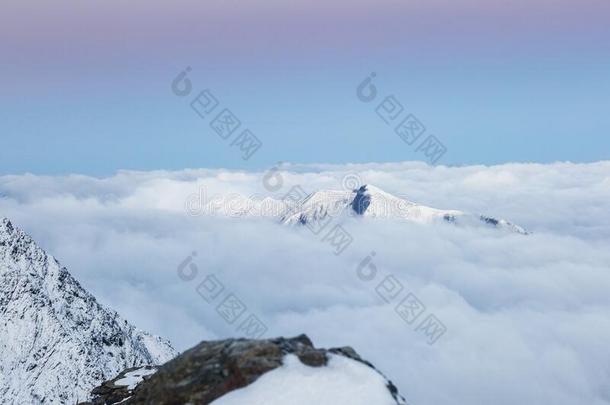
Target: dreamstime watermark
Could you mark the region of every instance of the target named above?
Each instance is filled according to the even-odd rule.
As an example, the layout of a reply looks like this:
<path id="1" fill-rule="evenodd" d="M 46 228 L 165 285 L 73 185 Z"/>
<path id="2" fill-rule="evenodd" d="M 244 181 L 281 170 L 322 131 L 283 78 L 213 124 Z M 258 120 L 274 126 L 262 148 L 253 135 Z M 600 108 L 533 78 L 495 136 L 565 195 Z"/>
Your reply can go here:
<path id="1" fill-rule="evenodd" d="M 188 215 L 193 217 L 204 216 L 217 216 L 235 218 L 248 216 L 266 218 L 275 218 L 288 223 L 300 223 L 313 226 L 308 220 L 305 205 L 310 194 L 300 186 L 293 186 L 282 198 L 274 198 L 259 194 L 252 194 L 248 196 L 237 193 L 218 194 L 210 195 L 206 186 L 200 186 L 198 192 L 189 194 L 185 201 L 185 210 Z M 370 200 L 363 194 L 359 194 L 357 188 L 353 200 L 350 204 L 340 199 L 329 202 L 323 215 L 312 213 L 312 219 L 322 222 L 331 220 L 343 214 L 349 217 L 357 217 L 367 210 Z M 402 199 L 381 199 L 376 202 L 375 215 L 380 218 L 390 218 L 407 215 L 413 209 L 414 204 Z"/>
<path id="2" fill-rule="evenodd" d="M 208 195 L 208 189 L 204 186 L 200 186 L 198 192 L 190 194 L 185 201 L 185 209 L 188 215 L 193 217 L 202 216 L 224 216 L 234 218 L 248 216 L 254 216 L 268 218 L 281 218 L 286 213 L 287 208 L 285 202 L 257 194 L 253 194 L 249 196 L 245 196 L 238 193 L 218 194 L 211 196 Z"/>
<path id="3" fill-rule="evenodd" d="M 195 288 L 196 293 L 208 304 L 214 305 L 217 313 L 228 325 L 235 326 L 236 332 L 248 338 L 257 339 L 261 338 L 268 330 L 267 326 L 261 321 L 260 317 L 249 311 L 246 305 L 234 292 L 228 291 L 215 274 L 206 274 Z M 199 270 L 197 266 L 193 261 L 198 252 L 191 252 L 177 267 L 177 273 L 179 278 L 185 282 L 195 282 L 199 277 Z"/>
<path id="4" fill-rule="evenodd" d="M 405 110 L 402 104 L 398 101 L 394 95 L 388 95 L 379 103 L 375 109 L 376 113 L 385 124 L 394 128 L 394 131 L 407 145 L 412 146 L 425 134 L 426 128 L 418 118 L 412 113 L 402 114 Z M 429 135 L 416 147 L 415 152 L 422 152 L 431 164 L 436 164 L 442 156 L 446 153 L 447 149 L 438 138 L 433 135 Z M 373 84 L 373 80 L 377 75 L 373 72 L 360 83 L 356 89 L 356 94 L 359 100 L 364 103 L 369 103 L 373 101 L 377 98 L 378 92 L 377 87 Z"/>
<path id="5" fill-rule="evenodd" d="M 287 213 L 282 220 L 285 223 L 299 223 L 309 229 L 313 235 L 320 238 L 321 241 L 330 245 L 333 249 L 334 254 L 339 255 L 349 247 L 353 241 L 351 234 L 340 224 L 336 224 L 326 232 L 322 232 L 326 229 L 329 229 L 329 226 L 338 213 L 329 211 L 321 213 L 315 213 L 309 217 L 307 212 L 303 212 L 302 208 L 310 194 L 306 192 L 301 186 L 297 185 L 292 187 L 281 200 L 286 205 Z"/>
<path id="6" fill-rule="evenodd" d="M 375 287 L 376 294 L 385 302 L 389 304 L 396 303 L 394 310 L 399 317 L 409 326 L 415 326 L 414 330 L 424 334 L 429 345 L 433 345 L 444 335 L 447 330 L 446 326 L 433 314 L 429 314 L 418 323 L 414 323 L 427 311 L 425 306 L 414 293 L 409 292 L 400 299 L 401 294 L 405 291 L 404 285 L 392 274 L 387 274 Z M 378 267 L 372 262 L 377 253 L 373 251 L 360 262 L 356 268 L 356 274 L 358 279 L 366 283 L 370 283 L 381 278 Z"/>
<path id="7" fill-rule="evenodd" d="M 216 114 L 214 118 L 210 120 L 209 126 L 222 140 L 227 141 L 231 140 L 229 146 L 238 148 L 242 155 L 242 160 L 249 160 L 263 145 L 262 141 L 251 132 L 248 128 L 244 128 L 239 131 L 239 134 L 233 137 L 241 126 L 242 122 L 230 109 L 225 107 Z M 218 98 L 208 89 L 204 89 L 197 94 L 190 102 L 191 109 L 203 120 L 207 119 L 216 109 L 220 104 Z M 188 67 L 178 74 L 176 78 L 172 81 L 171 87 L 173 94 L 179 97 L 186 97 L 192 94 L 193 88 L 192 82 L 188 77 L 192 67 Z"/>

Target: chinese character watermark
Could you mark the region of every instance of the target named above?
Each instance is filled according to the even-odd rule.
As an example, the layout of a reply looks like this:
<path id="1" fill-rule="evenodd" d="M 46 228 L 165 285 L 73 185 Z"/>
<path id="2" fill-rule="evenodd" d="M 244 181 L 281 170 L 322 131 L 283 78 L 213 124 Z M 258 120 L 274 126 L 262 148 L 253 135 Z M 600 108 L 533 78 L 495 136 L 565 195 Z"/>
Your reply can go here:
<path id="1" fill-rule="evenodd" d="M 384 302 L 394 305 L 394 312 L 409 326 L 415 325 L 414 331 L 422 333 L 425 337 L 428 344 L 433 345 L 444 335 L 447 330 L 446 326 L 433 314 L 430 314 L 418 323 L 415 323 L 426 310 L 425 306 L 412 292 L 408 292 L 401 300 L 400 297 L 405 289 L 402 283 L 392 274 L 388 274 L 380 280 L 374 288 L 376 293 Z M 356 266 L 356 275 L 361 281 L 369 283 L 380 279 L 378 268 L 373 262 L 376 252 L 372 252 Z"/>
<path id="2" fill-rule="evenodd" d="M 396 135 L 408 145 L 413 146 L 420 140 L 426 131 L 426 127 L 422 123 L 413 113 L 402 114 L 405 110 L 404 106 L 400 103 L 394 95 L 387 95 L 375 108 L 375 112 L 385 124 L 392 127 Z M 437 137 L 433 135 L 428 135 L 419 143 L 415 149 L 415 153 L 422 152 L 429 164 L 436 164 L 448 150 Z M 356 91 L 357 98 L 364 103 L 369 103 L 375 100 L 378 94 L 377 87 L 372 83 L 377 74 L 372 73 L 357 86 Z"/>
<path id="3" fill-rule="evenodd" d="M 242 128 L 242 122 L 229 108 L 225 107 L 210 120 L 209 127 L 224 141 L 230 141 L 229 146 L 237 149 L 241 154 L 241 158 L 246 161 L 250 159 L 263 145 L 262 141 L 250 130 L 246 128 Z M 203 120 L 210 118 L 217 109 L 220 103 L 217 97 L 209 89 L 205 89 L 200 92 L 191 100 L 190 105 L 191 109 Z M 191 71 L 191 67 L 188 67 L 172 81 L 171 87 L 173 94 L 179 97 L 187 97 L 192 93 L 193 87 L 192 83 L 188 76 Z"/>
<path id="4" fill-rule="evenodd" d="M 205 274 L 203 279 L 195 288 L 196 293 L 207 303 L 215 306 L 216 313 L 229 325 L 234 326 L 237 333 L 248 338 L 258 339 L 265 335 L 268 329 L 264 322 L 256 315 L 248 311 L 247 305 L 233 292 L 228 291 L 215 274 Z M 191 252 L 177 267 L 177 273 L 179 278 L 183 281 L 188 282 L 192 282 L 199 277 L 199 271 L 197 266 L 193 261 L 197 254 L 196 252 Z"/>

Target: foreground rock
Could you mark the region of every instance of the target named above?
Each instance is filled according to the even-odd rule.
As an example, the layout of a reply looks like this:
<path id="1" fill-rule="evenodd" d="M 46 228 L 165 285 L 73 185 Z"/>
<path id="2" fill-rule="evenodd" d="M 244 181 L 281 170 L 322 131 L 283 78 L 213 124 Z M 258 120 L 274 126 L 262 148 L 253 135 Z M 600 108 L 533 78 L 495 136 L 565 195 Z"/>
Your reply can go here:
<path id="1" fill-rule="evenodd" d="M 375 405 L 406 404 L 394 385 L 376 370 L 371 364 L 364 360 L 351 348 L 317 349 L 306 335 L 302 335 L 291 339 L 282 338 L 263 340 L 232 339 L 202 343 L 162 366 L 154 374 L 144 373 L 140 370 L 129 370 L 92 391 L 94 404 L 209 404 L 220 398 L 221 403 L 246 403 L 242 398 L 247 398 L 247 404 L 270 403 L 268 399 L 263 399 L 259 391 L 272 387 L 283 392 L 265 392 L 266 397 L 286 396 L 290 392 L 296 392 L 295 397 L 284 403 L 307 403 L 308 398 L 327 398 L 330 402 L 333 397 L 361 396 L 367 390 L 383 400 Z M 333 372 L 341 374 L 345 364 L 350 363 L 342 377 L 346 382 L 355 377 L 353 392 L 333 392 L 341 387 L 341 391 L 348 391 L 350 386 L 326 384 L 325 380 L 308 378 L 319 370 L 330 369 L 333 362 Z M 303 369 L 307 370 L 300 384 L 290 384 L 290 378 L 283 378 L 283 373 L 290 375 L 286 360 L 292 358 Z M 273 375 L 281 379 L 282 383 L 275 382 L 270 385 L 262 386 L 264 379 Z M 250 385 L 259 387 L 258 392 L 247 393 Z M 130 379 L 125 377 L 135 373 L 143 376 Z M 235 393 L 240 394 L 234 398 L 229 398 Z M 331 378 L 336 381 L 342 378 Z"/>

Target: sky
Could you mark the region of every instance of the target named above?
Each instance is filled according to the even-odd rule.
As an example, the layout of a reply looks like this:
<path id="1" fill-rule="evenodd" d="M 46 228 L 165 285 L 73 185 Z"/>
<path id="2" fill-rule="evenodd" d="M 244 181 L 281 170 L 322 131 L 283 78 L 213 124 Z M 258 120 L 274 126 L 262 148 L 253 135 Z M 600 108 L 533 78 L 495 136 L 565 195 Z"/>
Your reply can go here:
<path id="1" fill-rule="evenodd" d="M 386 125 L 375 109 L 387 96 L 392 96 L 427 129 L 424 136 L 433 135 L 447 148 L 437 164 L 453 165 L 567 161 L 588 162 L 608 159 L 610 150 L 610 3 L 604 0 L 426 1 L 266 1 L 256 2 L 179 0 L 174 2 L 142 1 L 35 2 L 8 0 L 0 16 L 0 173 L 111 175 L 122 169 L 139 170 L 198 168 L 262 169 L 281 161 L 300 163 L 354 163 L 428 160 L 415 145 L 409 145 L 394 133 L 395 122 Z M 224 141 L 209 126 L 219 109 L 228 107 L 241 122 L 240 130 L 249 129 L 263 145 L 245 161 L 231 138 Z M 201 119 L 189 104 L 203 89 L 209 89 L 220 103 L 214 114 Z M 374 71 L 378 96 L 368 104 L 357 97 L 356 87 Z M 193 93 L 180 98 L 172 90 L 172 81 L 189 66 Z"/>
<path id="2" fill-rule="evenodd" d="M 387 164 L 286 166 L 279 171 L 283 185 L 272 193 L 264 189 L 264 171 L 193 170 L 137 172 L 123 171 L 109 177 L 16 175 L 0 177 L 0 213 L 29 234 L 103 304 L 111 308 L 138 327 L 169 339 L 178 350 L 188 349 L 201 341 L 235 337 L 240 320 L 227 323 L 216 309 L 231 292 L 267 327 L 265 337 L 308 335 L 318 347 L 350 346 L 389 377 L 412 405 L 508 405 L 521 404 L 606 405 L 610 403 L 610 272 L 610 162 L 583 164 L 514 164 L 450 167 L 408 162 Z M 342 217 L 335 219 L 353 236 L 353 242 L 338 256 L 331 245 L 305 227 L 282 226 L 275 218 L 237 218 L 191 214 L 185 203 L 204 186 L 212 196 L 232 194 L 282 196 L 295 184 L 306 190 L 341 189 L 346 175 L 425 205 L 504 218 L 529 230 L 529 236 L 487 228 Z M 396 313 L 395 305 L 412 293 L 426 308 L 420 319 L 408 323 Z M 432 314 L 447 328 L 432 345 L 417 325 Z M 197 288 L 212 275 L 224 288 L 219 298 L 206 301 Z M 395 299 L 379 293 L 391 275 L 403 288 Z M 372 279 L 361 277 L 362 269 L 373 269 L 378 269 Z M 193 279 L 184 270 L 189 263 L 195 266 Z"/>

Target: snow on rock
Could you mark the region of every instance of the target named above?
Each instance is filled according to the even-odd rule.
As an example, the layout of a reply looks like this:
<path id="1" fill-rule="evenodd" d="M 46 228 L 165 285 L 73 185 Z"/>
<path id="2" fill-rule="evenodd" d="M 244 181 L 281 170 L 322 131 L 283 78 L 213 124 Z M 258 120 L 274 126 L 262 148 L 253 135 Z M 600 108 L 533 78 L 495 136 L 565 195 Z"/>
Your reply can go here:
<path id="1" fill-rule="evenodd" d="M 300 404 L 331 405 L 347 404 L 354 405 L 406 405 L 405 401 L 392 383 L 369 363 L 361 358 L 352 348 L 317 349 L 305 334 L 293 338 L 257 339 L 231 339 L 203 342 L 160 367 L 157 372 L 145 378 L 133 389 L 126 389 L 117 383 L 125 378 L 127 372 L 93 390 L 94 398 L 88 405 L 105 405 L 121 403 L 127 405 L 171 405 L 178 404 L 251 405 Z"/>
<path id="2" fill-rule="evenodd" d="M 102 306 L 51 256 L 47 254 L 27 235 L 5 218 L 0 221 L 0 404 L 72 404 L 89 398 L 89 393 L 93 387 L 129 367 L 163 364 L 177 354 L 168 342 L 137 329 L 113 311 Z"/>
<path id="3" fill-rule="evenodd" d="M 282 366 L 263 375 L 254 383 L 244 388 L 233 391 L 212 402 L 211 405 L 283 405 L 287 404 L 296 405 L 335 405 L 339 404 L 362 405 L 395 405 L 396 401 L 387 389 L 385 379 L 373 369 L 357 361 L 341 356 L 330 354 L 326 367 L 311 367 L 304 364 L 294 355 L 287 355 Z"/>
<path id="4" fill-rule="evenodd" d="M 155 367 L 145 366 L 136 369 L 132 371 L 126 372 L 122 378 L 117 379 L 114 383 L 117 386 L 124 386 L 129 390 L 133 390 L 140 383 L 144 380 L 144 378 L 153 374 L 158 370 Z"/>

